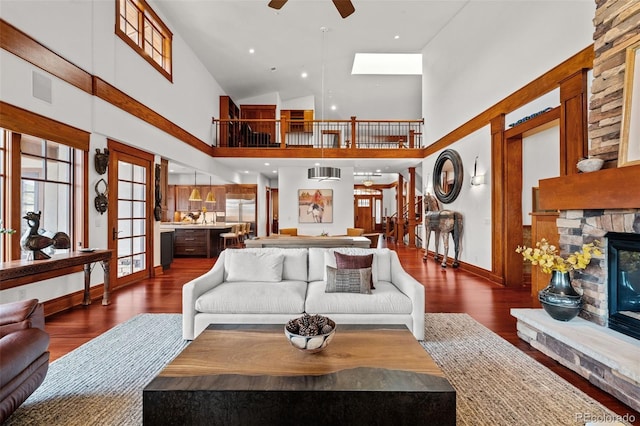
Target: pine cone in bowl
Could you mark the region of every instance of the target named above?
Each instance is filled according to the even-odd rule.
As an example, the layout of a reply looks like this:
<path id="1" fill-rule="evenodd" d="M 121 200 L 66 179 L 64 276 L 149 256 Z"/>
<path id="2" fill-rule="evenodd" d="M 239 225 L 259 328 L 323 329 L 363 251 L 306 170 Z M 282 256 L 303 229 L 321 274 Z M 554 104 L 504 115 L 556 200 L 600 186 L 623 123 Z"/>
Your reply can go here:
<path id="1" fill-rule="evenodd" d="M 300 350 L 310 353 L 315 353 L 324 349 L 332 340 L 335 333 L 335 322 L 327 317 L 319 315 L 310 315 L 306 313 L 301 317 L 296 318 L 289 321 L 284 328 L 284 333 L 291 345 Z"/>

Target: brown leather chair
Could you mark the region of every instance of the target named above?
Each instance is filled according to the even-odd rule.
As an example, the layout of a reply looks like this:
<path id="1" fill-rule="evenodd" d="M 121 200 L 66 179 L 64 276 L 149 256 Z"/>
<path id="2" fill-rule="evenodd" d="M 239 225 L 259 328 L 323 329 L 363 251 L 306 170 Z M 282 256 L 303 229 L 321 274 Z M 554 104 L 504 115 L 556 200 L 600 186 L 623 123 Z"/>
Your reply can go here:
<path id="1" fill-rule="evenodd" d="M 42 384 L 48 370 L 49 360 L 49 335 L 44 330 L 44 312 L 43 305 L 36 299 L 27 300 L 0 305 L 0 425 Z"/>

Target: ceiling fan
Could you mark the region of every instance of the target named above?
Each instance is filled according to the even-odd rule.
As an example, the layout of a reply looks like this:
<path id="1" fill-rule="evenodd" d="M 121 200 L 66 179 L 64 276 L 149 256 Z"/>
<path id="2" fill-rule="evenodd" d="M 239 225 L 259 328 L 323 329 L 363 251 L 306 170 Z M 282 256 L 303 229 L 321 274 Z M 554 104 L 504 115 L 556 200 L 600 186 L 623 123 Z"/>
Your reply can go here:
<path id="1" fill-rule="evenodd" d="M 335 6 L 342 17 L 345 18 L 352 14 L 355 10 L 351 0 L 332 0 Z M 276 9 L 281 9 L 287 2 L 287 0 L 271 0 L 268 5 L 270 7 Z"/>

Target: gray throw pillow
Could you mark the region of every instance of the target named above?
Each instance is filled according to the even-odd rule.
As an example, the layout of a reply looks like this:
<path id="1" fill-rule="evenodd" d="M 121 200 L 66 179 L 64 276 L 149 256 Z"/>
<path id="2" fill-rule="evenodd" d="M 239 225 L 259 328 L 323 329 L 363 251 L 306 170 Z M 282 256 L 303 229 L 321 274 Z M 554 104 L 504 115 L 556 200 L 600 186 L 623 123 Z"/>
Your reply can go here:
<path id="1" fill-rule="evenodd" d="M 371 280 L 371 268 L 349 269 L 338 269 L 327 265 L 327 282 L 325 290 L 326 293 L 333 293 L 337 292 L 352 293 L 371 294 L 370 284 Z"/>

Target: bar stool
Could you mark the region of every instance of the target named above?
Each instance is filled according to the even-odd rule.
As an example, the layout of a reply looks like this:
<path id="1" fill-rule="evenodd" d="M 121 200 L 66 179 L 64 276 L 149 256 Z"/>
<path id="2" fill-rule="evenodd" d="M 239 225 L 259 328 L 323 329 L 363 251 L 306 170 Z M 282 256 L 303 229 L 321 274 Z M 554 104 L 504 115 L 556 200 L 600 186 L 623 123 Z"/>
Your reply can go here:
<path id="1" fill-rule="evenodd" d="M 231 232 L 221 233 L 219 237 L 223 239 L 223 250 L 226 249 L 228 240 L 232 241 L 235 245 L 239 243 L 238 230 L 238 225 L 232 225 L 231 228 Z"/>

